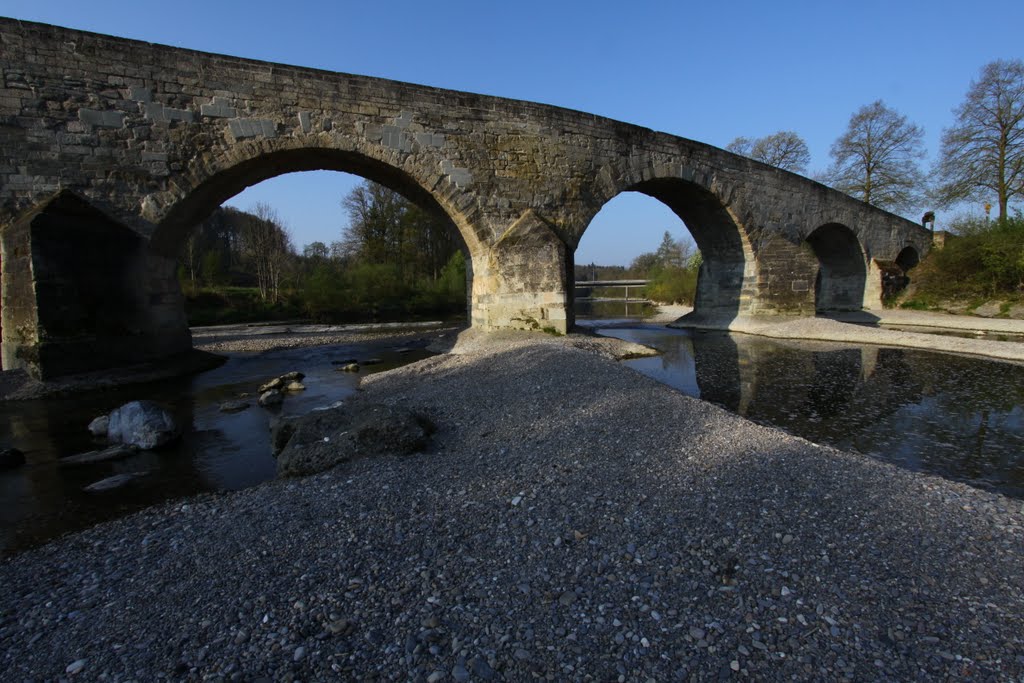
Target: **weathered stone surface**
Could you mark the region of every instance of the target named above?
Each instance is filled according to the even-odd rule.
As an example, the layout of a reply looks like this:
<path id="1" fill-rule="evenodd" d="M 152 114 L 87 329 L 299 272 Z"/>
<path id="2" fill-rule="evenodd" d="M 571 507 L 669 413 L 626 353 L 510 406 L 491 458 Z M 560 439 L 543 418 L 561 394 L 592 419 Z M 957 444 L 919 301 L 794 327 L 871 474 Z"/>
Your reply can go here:
<path id="1" fill-rule="evenodd" d="M 276 452 L 279 477 L 312 474 L 358 457 L 378 455 L 407 455 L 421 450 L 426 447 L 434 427 L 428 418 L 411 411 L 392 406 L 357 402 L 314 412 L 302 417 L 280 420 L 272 426 L 272 441 Z"/>
<path id="2" fill-rule="evenodd" d="M 131 444 L 143 449 L 154 449 L 178 439 L 181 433 L 181 428 L 167 410 L 153 401 L 132 401 L 110 412 L 107 436 L 110 441 Z"/>
<path id="3" fill-rule="evenodd" d="M 109 416 L 103 415 L 96 418 L 90 422 L 87 428 L 92 435 L 98 437 L 103 437 L 107 435 L 109 423 Z"/>
<path id="4" fill-rule="evenodd" d="M 220 404 L 219 409 L 221 412 L 230 413 L 234 413 L 243 411 L 250 407 L 250 402 L 245 400 L 239 399 L 240 400 L 227 401 Z"/>
<path id="5" fill-rule="evenodd" d="M 111 348 L 104 358 L 170 355 L 188 349 L 188 332 L 173 260 L 190 232 L 220 201 L 253 183 L 286 172 L 330 168 L 385 182 L 448 221 L 465 243 L 471 275 L 471 321 L 481 329 L 516 327 L 565 331 L 572 326 L 573 253 L 588 224 L 605 203 L 624 191 L 639 191 L 661 200 L 685 221 L 703 255 L 695 312 L 715 315 L 809 313 L 818 308 L 878 306 L 882 290 L 872 261 L 894 262 L 909 249 L 919 258 L 931 248 L 931 234 L 917 224 L 864 204 L 810 180 L 695 141 L 556 107 L 375 79 L 182 50 L 9 19 L 0 19 L 0 39 L 11 97 L 0 97 L 0 118 L 10 131 L 0 152 L 0 225 L 2 229 L 4 367 L 28 367 L 35 373 L 74 371 L 60 360 L 85 347 L 72 332 L 96 328 L 96 316 L 75 318 L 62 337 L 68 346 L 48 343 L 46 292 L 36 291 L 31 264 L 59 248 L 34 240 L 32 223 L 22 219 L 62 189 L 138 235 L 136 254 L 115 258 L 103 287 L 117 294 L 130 314 L 119 332 L 88 348 L 87 357 Z M 70 291 L 95 292 L 90 273 L 59 260 L 62 284 Z M 113 96 L 99 85 L 116 72 L 119 89 Z M 89 44 L 69 59 L 63 46 Z M 54 107 L 38 107 L 38 97 L 45 97 Z"/>
<path id="6" fill-rule="evenodd" d="M 265 407 L 272 406 L 281 404 L 285 398 L 280 388 L 273 388 L 262 392 L 258 399 L 258 405 Z"/>

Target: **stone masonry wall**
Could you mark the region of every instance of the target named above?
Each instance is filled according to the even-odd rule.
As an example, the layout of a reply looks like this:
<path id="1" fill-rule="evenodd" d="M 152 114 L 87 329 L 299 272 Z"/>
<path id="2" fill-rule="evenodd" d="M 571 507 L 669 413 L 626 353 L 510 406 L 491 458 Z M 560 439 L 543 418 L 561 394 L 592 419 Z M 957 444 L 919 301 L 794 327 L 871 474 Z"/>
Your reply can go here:
<path id="1" fill-rule="evenodd" d="M 154 268 L 146 286 L 155 306 L 165 309 L 152 323 L 169 331 L 184 320 L 175 310 L 180 297 L 170 263 L 190 230 L 216 206 L 249 185 L 284 172 L 324 168 L 352 172 L 383 183 L 428 206 L 445 212 L 459 229 L 473 263 L 472 320 L 479 327 L 531 326 L 534 320 L 564 332 L 571 324 L 571 256 L 591 219 L 607 201 L 623 191 L 657 185 L 661 198 L 687 218 L 700 247 L 722 263 L 713 264 L 699 300 L 740 313 L 805 310 L 806 290 L 795 296 L 794 283 L 806 279 L 805 267 L 789 267 L 807 235 L 827 222 L 844 224 L 856 234 L 868 259 L 893 260 L 906 245 L 926 253 L 930 236 L 916 224 L 868 206 L 806 179 L 697 142 L 579 112 L 533 103 L 179 49 L 10 19 L 0 21 L 0 230 L 60 191 L 71 191 L 145 238 Z M 687 215 L 693 201 L 709 205 Z M 730 254 L 710 247 L 719 244 L 732 245 Z"/>

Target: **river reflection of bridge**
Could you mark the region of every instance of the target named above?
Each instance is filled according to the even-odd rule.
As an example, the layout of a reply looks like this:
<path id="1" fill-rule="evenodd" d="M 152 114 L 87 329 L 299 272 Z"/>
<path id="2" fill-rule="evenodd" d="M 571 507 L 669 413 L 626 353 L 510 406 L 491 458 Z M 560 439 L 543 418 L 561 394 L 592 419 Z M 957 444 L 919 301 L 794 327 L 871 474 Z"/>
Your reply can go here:
<path id="1" fill-rule="evenodd" d="M 633 367 L 688 394 L 701 397 L 755 421 L 781 428 L 818 443 L 859 451 L 907 467 L 997 489 L 1012 496 L 1024 495 L 1024 367 L 945 354 L 880 347 L 852 347 L 826 343 L 771 340 L 745 335 L 669 332 L 662 329 L 615 329 L 605 333 L 655 346 L 664 352 L 659 357 L 627 361 Z"/>

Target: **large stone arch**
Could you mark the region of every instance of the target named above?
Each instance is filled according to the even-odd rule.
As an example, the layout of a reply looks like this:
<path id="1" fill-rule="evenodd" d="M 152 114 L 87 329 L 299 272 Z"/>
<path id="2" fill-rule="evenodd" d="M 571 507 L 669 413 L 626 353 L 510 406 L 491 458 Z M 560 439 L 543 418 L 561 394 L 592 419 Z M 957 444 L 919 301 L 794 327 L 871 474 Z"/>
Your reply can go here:
<path id="1" fill-rule="evenodd" d="M 449 222 L 462 238 L 471 254 L 477 253 L 482 247 L 478 226 L 467 217 L 475 211 L 473 199 L 462 192 L 439 171 L 433 174 L 422 172 L 429 162 L 398 164 L 355 149 L 345 140 L 316 138 L 313 144 L 298 139 L 282 143 L 267 139 L 236 144 L 211 153 L 207 160 L 175 178 L 169 190 L 147 196 L 142 201 L 142 213 L 154 226 L 150 241 L 151 248 L 161 255 L 174 257 L 190 231 L 226 200 L 252 185 L 286 173 L 319 170 L 327 170 L 351 173 L 386 186 Z"/>
<path id="2" fill-rule="evenodd" d="M 429 160 L 405 164 L 406 168 L 354 148 L 350 141 L 341 136 L 323 133 L 308 140 L 286 140 L 266 139 L 247 141 L 212 150 L 201 163 L 177 176 L 168 191 L 147 196 L 142 201 L 143 215 L 154 225 L 149 244 L 148 262 L 149 288 L 153 300 L 162 308 L 159 318 L 170 326 L 187 327 L 182 298 L 176 274 L 176 260 L 187 237 L 218 205 L 252 185 L 286 173 L 319 170 L 328 170 L 351 173 L 389 187 L 446 222 L 465 246 L 471 293 L 473 265 L 485 250 L 474 226 L 466 217 L 466 210 L 473 211 L 472 201 L 442 175 L 425 173 L 423 169 L 431 166 Z"/>
<path id="3" fill-rule="evenodd" d="M 734 188 L 724 183 L 711 171 L 675 160 L 660 163 L 646 155 L 633 157 L 625 169 L 603 168 L 595 177 L 591 206 L 582 229 L 571 246 L 575 248 L 593 219 L 605 204 L 624 193 L 634 191 L 663 203 L 684 222 L 702 256 L 692 317 L 729 318 L 750 312 L 752 283 L 756 282 L 758 266 L 751 239 L 744 226 L 729 204 Z"/>
<path id="4" fill-rule="evenodd" d="M 805 238 L 819 264 L 814 285 L 815 307 L 816 311 L 840 311 L 861 310 L 864 305 L 868 266 L 864 249 L 859 238 L 852 229 L 838 222 L 830 222 L 816 228 Z"/>
<path id="5" fill-rule="evenodd" d="M 598 177 L 619 177 L 619 182 L 606 182 L 594 192 L 595 199 L 581 231 L 576 237 L 576 246 L 595 215 L 606 204 L 624 192 L 639 192 L 662 202 L 680 218 L 688 229 L 703 257 L 699 275 L 693 316 L 731 318 L 747 313 L 750 303 L 749 284 L 756 280 L 757 265 L 751 242 L 741 222 L 723 198 L 729 196 L 729 190 L 711 183 L 712 174 L 681 166 L 677 164 L 635 166 L 620 173 L 604 172 Z"/>

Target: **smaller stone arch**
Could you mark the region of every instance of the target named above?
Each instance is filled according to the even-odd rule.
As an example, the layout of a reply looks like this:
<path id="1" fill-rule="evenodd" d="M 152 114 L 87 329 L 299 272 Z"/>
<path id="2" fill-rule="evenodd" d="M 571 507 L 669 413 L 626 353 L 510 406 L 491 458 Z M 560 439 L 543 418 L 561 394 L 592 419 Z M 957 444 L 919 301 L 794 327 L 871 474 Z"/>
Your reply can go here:
<path id="1" fill-rule="evenodd" d="M 808 235 L 806 239 L 818 261 L 818 268 L 814 290 L 816 311 L 842 311 L 861 310 L 864 304 L 867 264 L 865 254 L 857 235 L 848 227 L 839 223 L 828 223 L 817 228 Z"/>
<path id="2" fill-rule="evenodd" d="M 920 261 L 920 255 L 917 249 L 913 246 L 907 246 L 899 252 L 894 262 L 906 273 L 917 266 Z"/>

